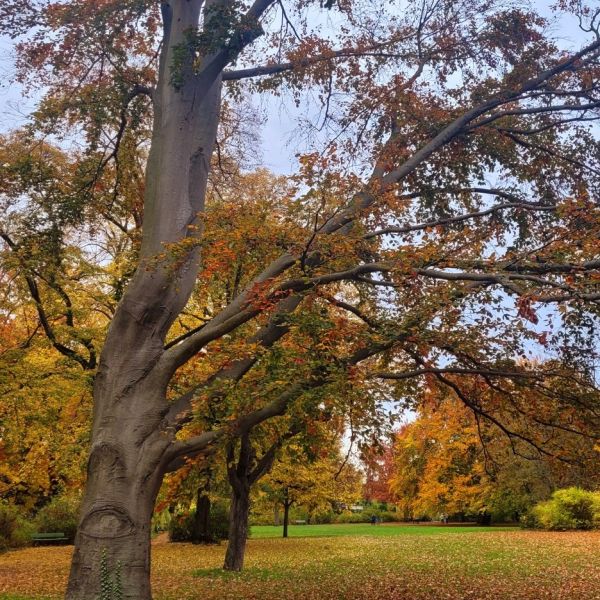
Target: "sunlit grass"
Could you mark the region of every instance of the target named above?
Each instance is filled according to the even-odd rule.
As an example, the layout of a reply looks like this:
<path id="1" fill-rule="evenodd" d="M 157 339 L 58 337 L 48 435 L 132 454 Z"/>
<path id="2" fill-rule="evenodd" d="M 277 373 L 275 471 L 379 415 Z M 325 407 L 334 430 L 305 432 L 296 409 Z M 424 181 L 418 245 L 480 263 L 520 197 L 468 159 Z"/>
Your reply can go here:
<path id="1" fill-rule="evenodd" d="M 517 531 L 518 527 L 483 527 L 471 525 L 454 525 L 444 526 L 428 525 L 398 524 L 394 523 L 373 525 L 369 523 L 359 523 L 355 524 L 294 525 L 290 525 L 288 532 L 289 537 L 327 537 L 350 536 L 362 536 L 393 537 L 403 535 L 411 535 L 460 534 L 495 531 Z M 251 526 L 251 537 L 257 539 L 282 537 L 283 531 L 283 526 Z"/>

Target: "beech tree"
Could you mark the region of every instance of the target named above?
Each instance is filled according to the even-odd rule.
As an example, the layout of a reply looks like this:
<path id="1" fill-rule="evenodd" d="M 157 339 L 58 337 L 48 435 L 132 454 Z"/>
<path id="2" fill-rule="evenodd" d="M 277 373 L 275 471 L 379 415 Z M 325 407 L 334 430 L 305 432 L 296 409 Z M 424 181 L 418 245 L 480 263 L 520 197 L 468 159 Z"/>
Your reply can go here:
<path id="1" fill-rule="evenodd" d="M 125 597 L 150 599 L 150 517 L 164 474 L 223 439 L 240 437 L 262 422 L 281 415 L 307 391 L 358 376 L 376 381 L 417 381 L 432 374 L 479 415 L 490 419 L 512 436 L 526 436 L 505 426 L 477 400 L 473 401 L 448 374 L 475 375 L 492 386 L 502 379 L 542 378 L 513 360 L 531 344 L 560 353 L 589 375 L 598 299 L 598 155 L 594 127 L 600 104 L 598 14 L 580 2 L 560 1 L 556 10 L 579 17 L 581 33 L 577 49 L 563 50 L 548 35 L 544 16 L 500 0 L 390 2 L 283 0 L 130 0 L 48 2 L 5 0 L 0 6 L 0 32 L 17 38 L 18 77 L 25 86 L 44 85 L 44 97 L 31 123 L 39 135 L 76 136 L 96 169 L 90 170 L 89 189 L 110 169 L 117 201 L 129 176 L 122 171 L 128 133 L 148 148 L 143 192 L 143 227 L 136 268 L 113 315 L 95 374 L 93 428 L 85 494 L 67 593 L 69 599 L 89 599 L 98 595 L 100 555 L 105 550 L 111 564 L 121 563 Z M 314 92 L 321 109 L 318 124 L 303 127 L 322 147 L 300 157 L 299 190 L 283 235 L 273 240 L 271 257 L 248 267 L 226 306 L 179 337 L 173 327 L 196 288 L 202 290 L 203 238 L 205 201 L 224 95 L 234 98 L 286 91 L 301 105 L 306 91 Z M 280 382 L 209 429 L 201 429 L 207 396 L 225 402 L 214 386 L 234 386 L 295 331 L 294 318 L 308 304 L 343 314 L 338 331 L 328 329 L 321 361 L 299 364 L 296 378 Z M 236 351 L 182 391 L 176 373 L 228 348 L 233 335 Z M 581 403 L 565 399 L 582 421 L 597 418 L 594 394 Z M 324 31 L 323 11 L 331 11 L 331 33 Z M 221 241 L 225 250 L 235 233 Z"/>
<path id="2" fill-rule="evenodd" d="M 283 534 L 287 538 L 289 519 L 289 510 L 293 503 L 306 505 L 310 514 L 328 503 L 330 509 L 334 502 L 345 502 L 358 488 L 358 475 L 349 460 L 352 446 L 358 436 L 372 436 L 382 428 L 382 414 L 364 397 L 366 390 L 355 381 L 353 386 L 327 386 L 328 395 L 324 397 L 318 391 L 304 394 L 301 403 L 288 406 L 289 419 L 281 419 L 276 423 L 268 422 L 252 430 L 244 431 L 239 440 L 231 439 L 227 445 L 227 474 L 231 489 L 231 505 L 228 544 L 223 569 L 239 571 L 243 568 L 252 493 L 268 497 L 275 506 L 284 505 Z M 351 445 L 345 457 L 340 459 L 340 442 L 348 424 L 351 428 Z M 292 364 L 297 364 L 299 352 L 291 352 Z M 288 368 L 292 378 L 299 375 L 298 368 Z M 296 334 L 293 339 L 297 344 L 302 338 Z M 268 384 L 267 373 L 261 377 Z M 277 372 L 270 369 L 272 376 L 277 377 Z M 310 360 L 307 355 L 302 362 Z"/>

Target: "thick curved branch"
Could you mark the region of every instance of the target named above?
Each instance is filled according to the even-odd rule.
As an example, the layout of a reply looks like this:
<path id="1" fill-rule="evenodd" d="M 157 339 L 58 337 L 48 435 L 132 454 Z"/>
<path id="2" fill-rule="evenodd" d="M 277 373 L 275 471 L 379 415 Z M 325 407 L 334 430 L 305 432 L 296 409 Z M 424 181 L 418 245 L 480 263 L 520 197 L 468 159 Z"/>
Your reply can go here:
<path id="1" fill-rule="evenodd" d="M 573 68 L 574 64 L 586 55 L 597 52 L 600 47 L 600 41 L 596 41 L 553 67 L 544 71 L 540 75 L 525 82 L 517 89 L 509 90 L 496 95 L 461 115 L 444 128 L 401 165 L 391 171 L 387 171 L 388 167 L 385 147 L 374 168 L 368 184 L 363 191 L 356 194 L 345 208 L 324 224 L 317 232 L 321 235 L 332 234 L 350 226 L 359 215 L 376 202 L 378 195 L 387 190 L 411 173 L 439 149 L 466 132 L 468 126 L 489 111 L 519 99 L 523 95 L 545 85 L 554 77 Z M 286 254 L 272 262 L 255 281 L 203 329 L 183 342 L 165 352 L 160 362 L 166 373 L 172 373 L 193 356 L 209 342 L 255 317 L 261 310 L 247 308 L 251 302 L 254 286 L 282 274 L 296 263 L 299 257 Z M 386 146 L 394 145 L 396 135 L 393 131 Z"/>
<path id="2" fill-rule="evenodd" d="M 473 124 L 469 129 L 473 129 L 482 127 L 505 117 L 512 116 L 517 116 L 537 114 L 568 112 L 586 111 L 598 108 L 600 107 L 600 100 L 585 104 L 566 104 L 556 105 L 538 106 L 519 109 L 502 111 L 495 113 L 484 119 Z M 597 118 L 600 119 L 600 114 Z"/>
<path id="3" fill-rule="evenodd" d="M 192 357 L 208 343 L 260 314 L 260 310 L 251 310 L 249 307 L 256 295 L 255 288 L 274 278 L 295 264 L 295 259 L 291 254 L 286 254 L 273 261 L 263 272 L 252 281 L 250 285 L 219 313 L 208 322 L 198 332 L 165 351 L 161 360 L 161 368 L 167 373 L 171 373 Z"/>
<path id="4" fill-rule="evenodd" d="M 215 54 L 200 71 L 198 75 L 199 79 L 207 78 L 212 81 L 223 76 L 223 70 L 227 65 L 231 63 L 241 54 L 243 50 L 258 38 L 264 34 L 260 21 L 263 16 L 276 2 L 276 0 L 256 0 L 241 19 L 238 27 L 232 34 L 227 47 Z"/>
<path id="5" fill-rule="evenodd" d="M 165 419 L 167 426 L 179 429 L 191 418 L 193 400 L 199 394 L 217 381 L 239 381 L 257 362 L 260 357 L 257 353 L 250 357 L 238 360 L 221 369 L 199 385 L 193 388 L 181 396 L 172 403 Z M 270 348 L 289 331 L 286 321 L 286 317 L 293 312 L 303 299 L 301 295 L 293 295 L 279 302 L 268 323 L 247 340 L 249 344 L 259 345 L 264 349 Z M 220 392 L 216 392 L 217 397 Z"/>
<path id="6" fill-rule="evenodd" d="M 532 294 L 515 285 L 514 281 L 529 281 L 553 288 L 557 288 L 565 292 L 561 294 L 535 294 L 535 301 L 543 303 L 556 303 L 571 300 L 582 300 L 593 301 L 600 300 L 600 292 L 580 292 L 566 285 L 542 279 L 538 277 L 519 274 L 496 272 L 498 273 L 481 273 L 446 271 L 431 269 L 418 269 L 414 271 L 419 275 L 439 280 L 480 282 L 483 284 L 498 285 L 518 296 L 527 296 Z"/>
<path id="7" fill-rule="evenodd" d="M 600 258 L 579 263 L 528 262 L 512 262 L 506 265 L 494 265 L 491 263 L 483 261 L 474 261 L 469 263 L 470 267 L 483 269 L 495 267 L 500 268 L 504 271 L 526 274 L 528 273 L 541 275 L 546 274 L 566 274 L 583 273 L 600 270 Z"/>
<path id="8" fill-rule="evenodd" d="M 306 58 L 300 60 L 253 67 L 232 71 L 225 71 L 223 74 L 223 81 L 235 81 L 257 77 L 275 75 L 290 71 L 304 69 L 321 63 L 344 58 L 357 58 L 370 56 L 375 57 L 388 58 L 395 57 L 399 59 L 400 55 L 378 52 L 376 51 L 389 45 L 394 42 L 386 41 L 385 43 L 375 44 L 366 48 L 361 49 L 345 48 Z"/>

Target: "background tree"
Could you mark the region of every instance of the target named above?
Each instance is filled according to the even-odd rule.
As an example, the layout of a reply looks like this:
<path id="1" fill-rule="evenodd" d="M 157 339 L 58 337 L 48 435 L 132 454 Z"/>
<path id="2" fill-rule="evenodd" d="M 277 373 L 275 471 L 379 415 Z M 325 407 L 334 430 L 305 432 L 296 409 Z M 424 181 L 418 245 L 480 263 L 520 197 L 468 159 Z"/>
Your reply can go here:
<path id="1" fill-rule="evenodd" d="M 0 343 L 0 392 L 2 399 L 0 406 L 0 444 L 2 459 L 0 469 L 0 497 L 22 507 L 28 512 L 40 507 L 57 494 L 78 494 L 84 481 L 84 467 L 89 439 L 89 421 L 91 417 L 91 397 L 89 376 L 81 371 L 80 367 L 70 365 L 48 351 L 47 345 L 27 344 L 32 332 L 22 328 L 24 322 L 12 322 L 10 336 L 2 336 Z M 36 323 L 31 313 L 31 322 Z"/>
<path id="2" fill-rule="evenodd" d="M 443 389 L 429 388 L 427 401 L 422 403 L 417 419 L 399 430 L 393 449 L 393 473 L 388 481 L 389 487 L 406 518 L 438 518 L 442 514 L 462 518 L 466 515 L 473 517 L 489 514 L 500 520 L 516 520 L 537 502 L 547 498 L 558 488 L 573 485 L 596 486 L 600 474 L 597 468 L 597 452 L 592 433 L 588 436 L 574 433 L 567 428 L 550 430 L 542 424 L 548 416 L 540 411 L 542 405 L 547 411 L 549 405 L 536 403 L 534 395 L 527 390 L 527 404 L 537 411 L 538 431 L 531 432 L 536 422 L 528 419 L 531 438 L 539 441 L 540 451 L 518 439 L 512 439 L 487 421 L 479 419 L 466 405 Z M 520 415 L 503 416 L 502 423 L 510 423 Z"/>
<path id="3" fill-rule="evenodd" d="M 308 523 L 320 512 L 330 512 L 343 506 L 353 504 L 361 498 L 361 476 L 353 464 L 346 462 L 338 444 L 329 444 L 312 460 L 308 460 L 302 447 L 293 442 L 286 447 L 284 453 L 271 472 L 259 485 L 263 503 L 282 505 L 284 510 L 283 523 L 283 537 L 288 537 L 290 508 L 295 505 L 306 511 Z"/>
<path id="4" fill-rule="evenodd" d="M 375 502 L 386 503 L 394 501 L 390 489 L 389 482 L 392 477 L 394 468 L 394 452 L 392 443 L 385 443 L 378 447 L 374 446 L 368 447 L 363 452 L 361 456 L 361 465 L 365 472 L 365 482 L 363 495 L 366 502 Z"/>

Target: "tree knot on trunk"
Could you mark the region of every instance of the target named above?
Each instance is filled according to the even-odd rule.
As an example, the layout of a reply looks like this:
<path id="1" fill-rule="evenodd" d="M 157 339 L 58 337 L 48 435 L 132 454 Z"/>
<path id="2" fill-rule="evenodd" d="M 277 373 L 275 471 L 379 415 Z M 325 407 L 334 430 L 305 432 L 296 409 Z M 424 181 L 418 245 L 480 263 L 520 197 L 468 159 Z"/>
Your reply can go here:
<path id="1" fill-rule="evenodd" d="M 79 533 L 88 537 L 99 539 L 111 539 L 127 537 L 135 534 L 136 530 L 134 522 L 124 510 L 118 507 L 112 505 L 93 509 L 83 518 L 80 526 Z"/>

